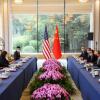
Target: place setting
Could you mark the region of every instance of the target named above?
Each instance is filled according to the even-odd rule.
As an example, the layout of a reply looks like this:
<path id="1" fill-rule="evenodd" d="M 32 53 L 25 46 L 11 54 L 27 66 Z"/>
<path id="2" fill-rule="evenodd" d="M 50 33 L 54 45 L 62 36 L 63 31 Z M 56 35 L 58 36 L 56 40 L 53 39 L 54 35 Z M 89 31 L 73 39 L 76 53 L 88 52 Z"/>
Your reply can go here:
<path id="1" fill-rule="evenodd" d="M 74 56 L 73 57 L 78 63 L 83 65 L 86 64 L 86 60 L 83 60 L 82 57 L 78 57 Z"/>
<path id="2" fill-rule="evenodd" d="M 100 68 L 96 67 L 98 66 L 93 66 L 93 64 L 89 64 L 88 66 L 85 66 L 85 70 L 89 72 L 92 78 L 93 77 L 95 80 L 96 78 L 96 81 L 100 83 Z"/>
<path id="3" fill-rule="evenodd" d="M 93 63 L 87 63 L 86 60 L 84 60 L 78 57 L 74 56 L 74 60 L 75 58 L 77 62 L 83 66 L 81 69 L 85 69 L 84 70 L 89 72 L 91 76 L 91 77 L 95 78 L 100 84 L 100 68 L 96 66 L 93 65 Z"/>
<path id="4" fill-rule="evenodd" d="M 8 77 L 12 74 L 10 72 L 6 71 L 1 73 L 0 74 L 0 79 L 5 79 L 10 78 Z"/>

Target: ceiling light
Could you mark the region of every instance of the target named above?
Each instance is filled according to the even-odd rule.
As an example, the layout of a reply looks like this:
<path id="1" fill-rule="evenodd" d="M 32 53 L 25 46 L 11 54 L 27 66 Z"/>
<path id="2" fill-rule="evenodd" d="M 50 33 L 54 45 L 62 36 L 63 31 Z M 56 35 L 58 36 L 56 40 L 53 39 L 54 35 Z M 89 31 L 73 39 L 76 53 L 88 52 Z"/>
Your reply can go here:
<path id="1" fill-rule="evenodd" d="M 15 4 L 22 4 L 23 2 L 23 0 L 14 0 Z"/>
<path id="2" fill-rule="evenodd" d="M 79 0 L 79 2 L 85 3 L 89 1 L 87 0 Z"/>

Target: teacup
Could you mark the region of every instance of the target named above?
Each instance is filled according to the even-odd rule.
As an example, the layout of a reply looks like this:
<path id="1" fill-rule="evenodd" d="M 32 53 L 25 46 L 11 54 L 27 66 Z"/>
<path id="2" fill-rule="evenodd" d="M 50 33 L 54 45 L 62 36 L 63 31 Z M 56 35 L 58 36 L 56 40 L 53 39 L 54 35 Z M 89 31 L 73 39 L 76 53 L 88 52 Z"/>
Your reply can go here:
<path id="1" fill-rule="evenodd" d="M 98 71 L 94 71 L 95 76 L 96 75 L 99 75 L 99 72 Z"/>
<path id="2" fill-rule="evenodd" d="M 6 71 L 3 73 L 1 73 L 5 76 L 9 76 L 10 74 L 10 72 Z"/>

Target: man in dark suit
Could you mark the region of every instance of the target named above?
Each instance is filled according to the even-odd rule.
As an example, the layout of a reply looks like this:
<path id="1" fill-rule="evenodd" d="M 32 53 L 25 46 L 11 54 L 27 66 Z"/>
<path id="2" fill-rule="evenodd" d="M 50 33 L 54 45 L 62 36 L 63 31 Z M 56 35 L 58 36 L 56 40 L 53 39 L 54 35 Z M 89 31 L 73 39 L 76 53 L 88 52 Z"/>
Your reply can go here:
<path id="1" fill-rule="evenodd" d="M 9 65 L 9 63 L 7 59 L 6 58 L 7 52 L 6 51 L 2 51 L 1 55 L 0 56 L 0 67 L 4 68 L 2 67 L 8 67 Z"/>
<path id="2" fill-rule="evenodd" d="M 97 57 L 98 59 L 97 55 L 94 54 L 94 50 L 92 50 L 89 52 L 89 56 L 87 58 L 87 62 L 95 64 L 97 63 Z"/>
<path id="3" fill-rule="evenodd" d="M 95 65 L 99 67 L 100 67 L 100 51 L 98 51 L 97 55 L 98 59 L 97 57 L 97 63 Z"/>
<path id="4" fill-rule="evenodd" d="M 81 47 L 81 53 L 79 57 L 80 57 L 84 60 L 85 59 L 87 59 L 88 54 L 85 48 L 83 47 Z"/>
<path id="5" fill-rule="evenodd" d="M 14 53 L 14 60 L 16 60 L 20 59 L 20 46 L 17 46 L 16 51 Z"/>
<path id="6" fill-rule="evenodd" d="M 98 57 L 97 62 L 96 66 L 97 65 L 99 68 L 100 66 L 100 57 Z"/>

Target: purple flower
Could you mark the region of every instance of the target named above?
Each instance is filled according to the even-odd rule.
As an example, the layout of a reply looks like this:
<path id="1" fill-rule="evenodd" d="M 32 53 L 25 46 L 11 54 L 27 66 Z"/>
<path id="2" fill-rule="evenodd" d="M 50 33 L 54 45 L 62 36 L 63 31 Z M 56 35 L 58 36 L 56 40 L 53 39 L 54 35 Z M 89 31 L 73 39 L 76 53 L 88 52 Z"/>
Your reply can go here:
<path id="1" fill-rule="evenodd" d="M 61 66 L 60 62 L 59 62 L 55 59 L 50 59 L 46 60 L 43 64 L 43 66 L 50 64 L 52 64 L 56 65 Z"/>
<path id="2" fill-rule="evenodd" d="M 54 70 L 50 70 L 52 71 L 47 71 L 40 75 L 39 78 L 41 80 L 45 80 L 49 79 L 56 80 L 62 79 L 64 76 L 64 75 L 60 73 L 61 72 Z"/>
<path id="3" fill-rule="evenodd" d="M 58 65 L 53 64 L 49 64 L 44 66 L 43 65 L 42 69 L 47 71 L 50 70 L 48 71 L 53 70 L 59 71 L 62 70 L 62 67 Z"/>
<path id="4" fill-rule="evenodd" d="M 46 83 L 48 84 L 43 84 L 45 85 L 41 87 L 36 90 L 32 93 L 31 98 L 34 100 L 40 100 L 44 99 L 49 100 L 54 100 L 58 98 L 60 100 L 61 100 L 63 96 L 65 99 L 65 100 L 69 100 L 69 93 L 63 88 L 59 85 L 57 84 L 52 84 Z"/>

